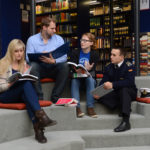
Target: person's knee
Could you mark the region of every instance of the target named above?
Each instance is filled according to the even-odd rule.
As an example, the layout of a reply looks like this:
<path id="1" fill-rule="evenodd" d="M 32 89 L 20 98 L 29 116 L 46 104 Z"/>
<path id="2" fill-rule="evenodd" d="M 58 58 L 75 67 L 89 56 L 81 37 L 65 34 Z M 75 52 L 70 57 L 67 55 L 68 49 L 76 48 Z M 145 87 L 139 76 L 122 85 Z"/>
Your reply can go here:
<path id="1" fill-rule="evenodd" d="M 69 67 L 67 63 L 63 63 L 59 64 L 59 71 L 63 74 L 68 75 L 69 73 Z"/>
<path id="2" fill-rule="evenodd" d="M 38 63 L 34 62 L 31 63 L 31 67 L 32 67 L 30 72 L 31 74 L 35 75 L 40 72 L 40 65 Z"/>
<path id="3" fill-rule="evenodd" d="M 69 65 L 66 63 L 64 63 L 62 67 L 65 72 L 68 73 L 69 71 Z"/>
<path id="4" fill-rule="evenodd" d="M 31 87 L 32 85 L 33 84 L 29 81 L 27 80 L 22 82 L 24 87 L 27 88 Z"/>
<path id="5" fill-rule="evenodd" d="M 120 93 L 128 93 L 129 89 L 130 88 L 124 87 L 120 89 Z"/>
<path id="6" fill-rule="evenodd" d="M 72 79 L 71 84 L 72 86 L 76 86 L 75 87 L 80 85 L 80 82 L 76 79 Z"/>
<path id="7" fill-rule="evenodd" d="M 92 77 L 88 77 L 87 79 L 86 77 L 86 81 L 92 84 L 96 83 L 95 82 L 95 81 Z"/>
<path id="8" fill-rule="evenodd" d="M 95 87 L 96 83 L 95 80 L 91 77 L 90 77 L 86 79 L 86 83 L 87 87 L 88 85 L 92 87 Z"/>

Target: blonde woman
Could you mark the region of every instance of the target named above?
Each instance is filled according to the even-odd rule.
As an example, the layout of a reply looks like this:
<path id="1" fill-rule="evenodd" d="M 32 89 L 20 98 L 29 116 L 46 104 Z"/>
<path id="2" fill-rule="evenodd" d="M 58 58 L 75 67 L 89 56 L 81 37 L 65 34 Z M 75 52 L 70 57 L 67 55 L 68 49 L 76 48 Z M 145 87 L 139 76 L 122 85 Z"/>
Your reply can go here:
<path id="1" fill-rule="evenodd" d="M 47 141 L 46 137 L 44 135 L 44 127 L 54 125 L 56 124 L 56 121 L 50 119 L 46 114 L 40 107 L 38 100 L 38 97 L 30 81 L 18 81 L 14 83 L 10 83 L 9 84 L 8 79 L 13 73 L 18 72 L 24 73 L 28 68 L 26 64 L 25 57 L 25 47 L 24 43 L 20 40 L 18 39 L 14 39 L 9 43 L 8 48 L 6 54 L 0 61 L 0 102 L 5 103 L 10 103 L 23 102 L 27 105 L 26 106 L 29 116 L 32 121 L 35 133 L 35 138 L 38 142 L 42 143 L 46 143 Z"/>

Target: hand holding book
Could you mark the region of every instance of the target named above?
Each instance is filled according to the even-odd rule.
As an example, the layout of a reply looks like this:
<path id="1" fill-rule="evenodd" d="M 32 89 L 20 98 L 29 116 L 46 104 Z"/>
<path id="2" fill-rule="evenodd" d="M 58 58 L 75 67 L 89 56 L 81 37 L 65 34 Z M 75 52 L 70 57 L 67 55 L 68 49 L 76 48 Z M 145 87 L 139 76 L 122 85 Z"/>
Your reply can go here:
<path id="1" fill-rule="evenodd" d="M 55 59 L 59 58 L 65 55 L 67 55 L 70 49 L 69 44 L 69 42 L 66 43 L 57 48 L 53 51 L 52 52 L 48 52 L 44 51 L 43 53 L 28 53 L 29 61 L 41 62 L 41 59 L 39 58 L 43 58 L 42 59 L 47 57 L 47 60 L 45 61 L 49 62 L 49 57 Z"/>
<path id="2" fill-rule="evenodd" d="M 50 52 L 49 57 L 42 55 L 44 56 L 39 57 L 39 59 L 43 62 L 50 64 L 55 64 L 56 62 L 51 53 Z"/>
<path id="3" fill-rule="evenodd" d="M 75 69 L 76 73 L 79 73 L 86 74 L 86 71 L 82 68 L 78 68 L 74 67 L 74 71 Z"/>
<path id="4" fill-rule="evenodd" d="M 25 80 L 29 80 L 34 81 L 38 80 L 38 77 L 35 76 L 30 74 L 22 74 L 19 72 L 17 72 L 13 74 L 8 78 L 8 83 L 13 83 L 19 80 L 20 81 Z"/>
<path id="5" fill-rule="evenodd" d="M 112 82 L 105 82 L 104 85 L 104 89 L 108 90 L 113 88 Z"/>
<path id="6" fill-rule="evenodd" d="M 113 91 L 115 89 L 111 88 L 106 87 L 108 88 L 106 88 L 105 83 L 97 87 L 93 90 L 92 89 L 91 93 L 95 99 L 98 99 Z M 111 83 L 110 81 L 109 83 Z"/>
<path id="7" fill-rule="evenodd" d="M 86 77 L 91 76 L 91 75 L 86 68 L 87 67 L 85 67 L 81 64 L 77 64 L 73 62 L 67 62 L 71 67 L 72 65 L 72 67 L 76 72 L 77 75 L 74 77 Z"/>

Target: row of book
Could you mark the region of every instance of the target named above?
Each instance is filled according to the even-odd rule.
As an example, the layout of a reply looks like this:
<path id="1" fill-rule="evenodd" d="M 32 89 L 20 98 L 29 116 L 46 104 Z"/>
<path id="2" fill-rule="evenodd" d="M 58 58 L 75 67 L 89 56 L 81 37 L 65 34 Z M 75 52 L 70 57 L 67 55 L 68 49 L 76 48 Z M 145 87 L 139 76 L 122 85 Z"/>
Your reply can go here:
<path id="1" fill-rule="evenodd" d="M 103 38 L 105 36 L 106 37 L 110 37 L 110 28 L 106 28 L 108 27 L 104 28 L 100 27 L 101 28 L 91 28 L 90 31 L 92 33 L 97 37 L 101 36 L 100 37 L 102 36 Z"/>
<path id="2" fill-rule="evenodd" d="M 103 36 L 104 30 L 101 26 L 100 28 L 91 28 L 90 31 L 92 33 L 97 37 Z"/>
<path id="3" fill-rule="evenodd" d="M 72 9 L 77 8 L 77 2 L 72 0 L 58 0 L 51 2 L 51 7 L 52 11 L 63 10 L 68 9 Z"/>
<path id="4" fill-rule="evenodd" d="M 109 12 L 109 6 L 105 5 L 106 6 L 98 6 L 94 8 L 91 8 L 90 10 L 90 14 L 94 16 L 98 15 L 102 15 L 110 13 Z"/>
<path id="5" fill-rule="evenodd" d="M 127 19 L 126 15 L 116 15 L 118 16 L 114 16 L 113 19 L 113 23 L 114 25 L 119 24 L 123 24 L 127 22 L 128 18 Z"/>
<path id="6" fill-rule="evenodd" d="M 107 25 L 106 26 L 110 25 L 110 18 L 107 16 L 105 16 L 104 19 L 100 17 L 98 17 L 90 18 L 90 26 L 92 27 L 103 26 Z M 112 30 L 114 30 L 114 35 L 124 35 L 129 34 L 129 27 L 125 25 L 126 26 L 116 27 Z M 127 21 L 127 17 L 124 15 L 120 15 L 118 16 L 114 16 L 113 24 L 116 25 L 120 26 L 121 25 L 126 23 Z"/>
<path id="7" fill-rule="evenodd" d="M 62 10 L 73 9 L 77 8 L 77 4 L 76 0 L 58 0 L 51 2 L 50 0 L 48 4 L 48 2 L 46 3 L 37 4 L 36 7 L 36 14 L 40 14 L 48 12 Z"/>
<path id="8" fill-rule="evenodd" d="M 127 5 L 127 3 L 123 5 L 122 6 L 120 9 L 113 9 L 113 13 L 123 12 L 128 11 L 132 10 L 131 9 L 132 1 L 130 1 Z M 126 2 L 125 0 L 124 2 Z M 117 7 L 117 6 L 116 5 L 116 7 Z M 118 5 L 118 7 L 119 7 L 119 6 Z"/>
<path id="9" fill-rule="evenodd" d="M 102 21 L 100 17 L 95 17 L 97 18 L 90 18 L 90 26 L 98 26 L 102 25 Z"/>
<path id="10" fill-rule="evenodd" d="M 101 6 L 98 6 L 94 8 L 91 8 L 90 10 L 90 14 L 94 16 L 99 15 L 109 14 L 110 13 L 110 9 L 109 5 L 105 5 Z M 113 13 L 121 12 L 130 11 L 131 9 L 131 4 L 126 5 L 128 4 L 124 5 L 121 7 L 118 6 L 118 8 L 121 8 L 119 9 L 113 9 Z M 117 6 L 115 7 L 117 8 Z"/>
<path id="11" fill-rule="evenodd" d="M 61 12 L 63 13 L 55 14 L 54 14 L 50 16 L 56 20 L 56 23 L 61 22 L 74 21 L 76 21 L 77 17 L 77 13 L 67 13 Z"/>
<path id="12" fill-rule="evenodd" d="M 66 44 L 66 42 L 70 42 L 70 47 L 74 48 L 77 47 L 78 41 L 78 37 L 74 36 L 76 37 L 63 37 L 63 38 L 65 42 Z"/>
<path id="13" fill-rule="evenodd" d="M 110 48 L 110 40 L 108 39 L 98 38 L 96 41 L 96 47 L 100 49 L 105 48 Z"/>
<path id="14" fill-rule="evenodd" d="M 57 25 L 56 29 L 56 33 L 61 35 L 62 37 L 64 33 L 65 34 L 66 34 L 67 37 L 67 34 L 70 34 L 77 33 L 77 26 L 67 25 Z M 39 26 L 36 31 L 37 31 L 37 33 L 41 31 L 41 29 Z M 37 23 L 37 25 L 38 25 L 38 24 Z M 39 23 L 39 25 L 40 25 L 40 24 Z M 69 36 L 70 36 L 71 35 L 69 35 Z"/>
<path id="15" fill-rule="evenodd" d="M 132 38 L 128 36 L 124 37 L 120 36 L 121 37 L 114 37 L 114 44 L 117 48 L 117 46 L 126 48 L 131 47 L 132 47 Z"/>
<path id="16" fill-rule="evenodd" d="M 125 35 L 129 34 L 129 27 L 127 26 L 123 26 L 125 27 L 118 27 L 113 29 L 114 33 L 114 35 Z"/>
<path id="17" fill-rule="evenodd" d="M 77 33 L 77 26 L 75 25 L 57 25 L 56 29 L 57 28 L 56 30 L 58 35 L 59 34 L 64 34 Z"/>
<path id="18" fill-rule="evenodd" d="M 49 6 L 36 5 L 36 14 L 40 14 L 48 12 L 51 12 L 51 7 L 50 6 L 48 7 Z"/>
<path id="19" fill-rule="evenodd" d="M 109 51 L 105 50 L 101 51 L 100 50 L 99 56 L 99 60 L 104 61 L 109 61 L 110 59 L 110 55 Z"/>

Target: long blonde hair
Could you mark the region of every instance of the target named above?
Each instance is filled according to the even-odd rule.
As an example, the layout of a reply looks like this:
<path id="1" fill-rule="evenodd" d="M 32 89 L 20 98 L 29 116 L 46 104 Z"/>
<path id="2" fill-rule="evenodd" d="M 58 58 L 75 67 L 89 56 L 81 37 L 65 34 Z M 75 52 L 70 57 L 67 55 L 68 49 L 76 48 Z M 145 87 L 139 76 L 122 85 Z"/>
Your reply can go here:
<path id="1" fill-rule="evenodd" d="M 0 75 L 5 73 L 7 72 L 9 67 L 10 67 L 13 62 L 15 58 L 14 59 L 14 54 L 15 50 L 22 48 L 23 48 L 24 52 L 24 54 L 22 58 L 19 62 L 19 66 L 18 71 L 22 73 L 23 73 L 24 68 L 25 64 L 25 45 L 21 40 L 17 39 L 14 39 L 9 43 L 6 54 L 0 61 Z"/>

